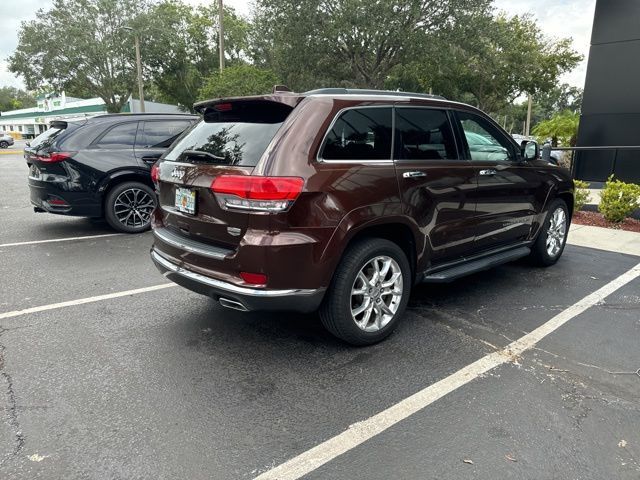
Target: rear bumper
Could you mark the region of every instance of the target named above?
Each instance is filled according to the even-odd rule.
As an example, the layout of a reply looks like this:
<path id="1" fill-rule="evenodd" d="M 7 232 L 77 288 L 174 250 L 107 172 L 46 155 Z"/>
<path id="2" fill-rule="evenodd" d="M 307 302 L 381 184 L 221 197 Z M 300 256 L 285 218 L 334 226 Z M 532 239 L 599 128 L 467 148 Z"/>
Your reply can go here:
<path id="1" fill-rule="evenodd" d="M 28 181 L 30 192 L 30 201 L 33 206 L 50 213 L 75 216 L 94 217 L 98 217 L 102 216 L 102 205 L 98 202 L 89 202 L 87 193 L 83 192 L 70 192 L 58 187 L 54 182 L 48 182 L 29 177 Z M 49 202 L 53 198 L 62 200 L 67 203 L 64 205 L 56 205 Z"/>
<path id="2" fill-rule="evenodd" d="M 181 267 L 170 261 L 159 253 L 156 249 L 151 248 L 151 257 L 159 271 L 170 280 L 190 290 L 219 300 L 228 307 L 246 311 L 294 311 L 308 313 L 317 310 L 324 296 L 325 289 L 298 289 L 276 290 L 250 288 L 236 285 L 203 275 Z"/>

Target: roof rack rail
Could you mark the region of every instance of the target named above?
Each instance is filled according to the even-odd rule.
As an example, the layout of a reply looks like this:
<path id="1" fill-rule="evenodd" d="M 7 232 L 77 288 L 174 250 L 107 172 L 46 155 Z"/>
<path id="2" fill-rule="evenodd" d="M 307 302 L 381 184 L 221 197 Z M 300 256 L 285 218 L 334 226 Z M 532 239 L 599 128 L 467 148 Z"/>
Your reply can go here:
<path id="1" fill-rule="evenodd" d="M 432 99 L 446 100 L 446 98 L 440 95 L 429 94 L 408 92 L 383 90 L 365 89 L 332 88 L 322 88 L 309 91 L 303 93 L 303 95 L 328 94 L 339 95 L 351 94 L 352 95 L 389 95 L 407 97 L 427 98 Z"/>

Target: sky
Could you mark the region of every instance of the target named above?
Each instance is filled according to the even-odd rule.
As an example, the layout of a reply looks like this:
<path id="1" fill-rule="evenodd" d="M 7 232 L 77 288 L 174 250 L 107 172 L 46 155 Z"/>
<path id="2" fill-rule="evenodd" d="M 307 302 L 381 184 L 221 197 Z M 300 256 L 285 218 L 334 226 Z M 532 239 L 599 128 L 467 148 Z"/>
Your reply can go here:
<path id="1" fill-rule="evenodd" d="M 583 89 L 595 6 L 595 0 L 494 0 L 494 4 L 498 10 L 504 11 L 509 15 L 529 13 L 536 19 L 542 32 L 549 37 L 554 38 L 573 37 L 573 48 L 585 56 L 583 61 L 576 69 L 562 76 L 561 80 Z M 35 19 L 38 9 L 49 9 L 53 0 L 2 0 L 2 14 L 0 18 L 0 86 L 13 86 L 24 88 L 23 81 L 7 70 L 7 57 L 11 55 L 17 46 L 20 21 Z M 238 13 L 245 15 L 250 13 L 251 0 L 225 0 L 225 4 L 234 7 Z M 194 5 L 205 3 L 210 3 L 215 0 L 183 0 L 187 3 Z"/>

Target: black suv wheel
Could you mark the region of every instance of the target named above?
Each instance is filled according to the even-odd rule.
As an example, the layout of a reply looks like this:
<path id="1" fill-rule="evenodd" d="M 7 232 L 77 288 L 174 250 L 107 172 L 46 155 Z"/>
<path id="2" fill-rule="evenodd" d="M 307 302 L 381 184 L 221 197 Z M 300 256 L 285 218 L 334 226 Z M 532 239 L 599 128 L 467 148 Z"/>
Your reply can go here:
<path id="1" fill-rule="evenodd" d="M 7 141 L 0 141 L 0 148 L 4 149 L 8 148 L 9 145 Z"/>
<path id="2" fill-rule="evenodd" d="M 155 194 L 151 188 L 145 184 L 138 182 L 126 182 L 116 186 L 108 192 L 105 202 L 105 217 L 110 226 L 119 232 L 130 233 L 138 233 L 146 230 L 150 228 L 151 215 L 156 205 L 156 198 Z"/>

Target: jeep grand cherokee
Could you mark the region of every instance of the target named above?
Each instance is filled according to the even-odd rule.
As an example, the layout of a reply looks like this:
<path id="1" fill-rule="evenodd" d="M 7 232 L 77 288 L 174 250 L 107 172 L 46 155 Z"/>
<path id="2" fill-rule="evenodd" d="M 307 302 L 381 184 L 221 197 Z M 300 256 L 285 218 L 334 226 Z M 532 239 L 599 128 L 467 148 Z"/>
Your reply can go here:
<path id="1" fill-rule="evenodd" d="M 275 92 L 271 95 L 211 100 L 195 104 L 203 119 L 168 151 L 152 171 L 160 202 L 153 216 L 154 244 L 150 253 L 158 269 L 174 282 L 218 300 L 222 306 L 244 311 L 284 309 L 305 312 L 318 310 L 324 326 L 336 336 L 355 345 L 371 344 L 388 336 L 403 314 L 413 285 L 420 282 L 448 282 L 465 275 L 526 256 L 543 267 L 554 264 L 563 252 L 573 207 L 573 183 L 568 171 L 538 159 L 537 145 L 528 141 L 519 146 L 497 123 L 475 108 L 432 96 L 395 92 L 325 89 L 303 93 Z"/>

